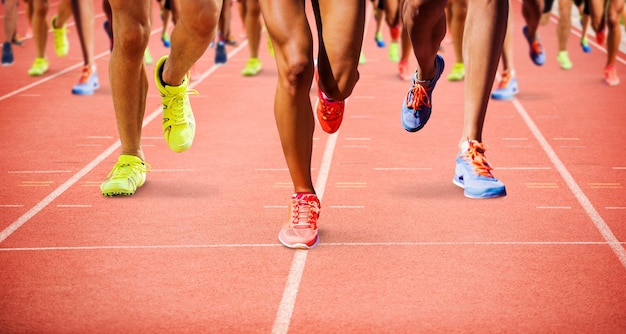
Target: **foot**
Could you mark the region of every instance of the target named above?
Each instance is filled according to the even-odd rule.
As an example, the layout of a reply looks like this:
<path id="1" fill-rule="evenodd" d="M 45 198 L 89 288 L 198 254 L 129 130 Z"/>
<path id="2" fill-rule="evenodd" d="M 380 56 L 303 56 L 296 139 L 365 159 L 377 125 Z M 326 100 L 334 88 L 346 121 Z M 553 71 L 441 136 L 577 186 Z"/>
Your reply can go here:
<path id="1" fill-rule="evenodd" d="M 567 51 L 560 51 L 557 56 L 557 61 L 559 62 L 560 66 L 563 70 L 568 70 L 570 69 L 574 66 L 569 58 L 568 53 Z"/>
<path id="2" fill-rule="evenodd" d="M 72 89 L 72 93 L 78 95 L 92 95 L 95 90 L 99 88 L 99 82 L 98 73 L 90 66 L 84 66 L 82 70 L 82 74 L 80 78 L 78 83 Z"/>
<path id="3" fill-rule="evenodd" d="M 48 61 L 44 58 L 36 58 L 33 64 L 29 70 L 28 71 L 28 75 L 31 76 L 40 76 L 44 74 L 48 71 L 48 66 L 49 68 Z"/>
<path id="4" fill-rule="evenodd" d="M 288 221 L 281 229 L 278 235 L 279 241 L 285 246 L 290 248 L 305 249 L 310 249 L 317 245 L 319 241 L 319 237 L 317 225 L 321 206 L 319 200 L 315 194 L 294 194 L 291 199 L 290 208 L 290 216 Z"/>
<path id="5" fill-rule="evenodd" d="M 171 86 L 163 82 L 161 74 L 162 74 L 164 64 L 169 56 L 164 56 L 157 61 L 154 74 L 156 85 L 160 93 L 162 99 L 163 113 L 163 121 L 162 125 L 164 137 L 171 150 L 179 153 L 185 151 L 192 145 L 195 134 L 196 123 L 189 100 L 189 94 L 197 94 L 197 91 L 188 89 L 189 78 L 186 74 L 182 83 L 177 86 Z"/>
<path id="6" fill-rule="evenodd" d="M 431 102 L 432 92 L 444 69 L 445 65 L 444 59 L 438 54 L 435 60 L 435 77 L 430 80 L 424 81 L 418 81 L 416 71 L 414 74 L 411 87 L 406 96 L 405 100 L 402 105 L 402 109 L 401 118 L 403 127 L 410 132 L 416 132 L 425 126 L 430 117 L 432 107 Z"/>
<path id="7" fill-rule="evenodd" d="M 242 71 L 242 75 L 245 76 L 255 76 L 262 70 L 262 66 L 261 61 L 257 58 L 250 58 L 247 62 L 243 70 Z"/>
<path id="8" fill-rule="evenodd" d="M 517 79 L 511 72 L 507 70 L 502 73 L 501 78 L 496 90 L 493 91 L 491 95 L 492 98 L 498 100 L 509 100 L 513 98 L 517 94 L 519 90 L 518 86 Z"/>
<path id="9" fill-rule="evenodd" d="M 616 68 L 613 65 L 609 65 L 605 67 L 604 72 L 604 80 L 607 85 L 611 86 L 615 86 L 619 85 L 620 81 L 619 77 L 618 79 Z"/>
<path id="10" fill-rule="evenodd" d="M 57 15 L 52 18 L 51 24 L 53 32 L 54 38 L 54 42 L 55 52 L 59 57 L 63 57 L 67 55 L 69 51 L 69 42 L 67 36 L 66 26 L 64 25 L 61 27 L 56 27 Z"/>
<path id="11" fill-rule="evenodd" d="M 447 77 L 448 81 L 461 81 L 464 79 L 465 71 L 464 63 L 458 62 L 456 62 L 453 66 L 453 67 L 450 73 Z"/>
<path id="12" fill-rule="evenodd" d="M 531 59 L 536 65 L 540 66 L 545 63 L 545 53 L 542 45 L 537 35 L 534 39 L 531 39 L 528 33 L 528 27 L 524 25 L 523 32 L 529 45 L 529 54 Z"/>
<path id="13" fill-rule="evenodd" d="M 101 191 L 104 196 L 124 196 L 133 195 L 139 187 L 140 187 L 146 182 L 146 174 L 149 170 L 150 166 L 138 157 L 131 155 L 120 155 L 117 162 L 108 175 L 106 180 L 100 186 Z"/>
<path id="14" fill-rule="evenodd" d="M 464 189 L 464 195 L 469 198 L 475 198 L 480 199 L 506 196 L 506 190 L 504 184 L 494 177 L 491 172 L 493 169 L 486 160 L 484 153 L 486 149 L 485 145 L 474 140 L 469 140 L 458 155 L 456 161 L 455 175 L 453 181 L 454 184 Z"/>
<path id="15" fill-rule="evenodd" d="M 7 42 L 4 42 L 2 48 L 2 65 L 4 66 L 8 66 L 13 64 L 14 62 L 14 56 L 11 43 Z"/>

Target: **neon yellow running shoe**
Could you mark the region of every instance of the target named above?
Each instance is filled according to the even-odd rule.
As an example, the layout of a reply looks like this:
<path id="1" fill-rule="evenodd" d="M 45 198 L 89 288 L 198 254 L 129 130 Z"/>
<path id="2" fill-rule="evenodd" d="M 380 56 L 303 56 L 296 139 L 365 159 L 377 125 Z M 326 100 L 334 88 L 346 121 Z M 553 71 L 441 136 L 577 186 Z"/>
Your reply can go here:
<path id="1" fill-rule="evenodd" d="M 57 16 L 54 16 L 51 21 L 52 31 L 53 29 L 55 51 L 58 57 L 64 57 L 68 54 L 69 50 L 69 42 L 67 36 L 66 24 L 61 27 L 56 27 Z"/>
<path id="2" fill-rule="evenodd" d="M 40 76 L 47 72 L 48 68 L 48 61 L 44 58 L 38 58 L 40 57 L 36 58 L 32 66 L 28 71 L 28 75 L 31 76 Z"/>
<path id="3" fill-rule="evenodd" d="M 106 196 L 113 196 L 122 195 L 122 196 L 133 195 L 136 191 L 140 187 L 146 182 L 146 173 L 150 170 L 150 166 L 138 157 L 131 155 L 120 155 L 117 162 L 107 176 L 107 180 L 102 183 L 100 187 L 103 195 Z"/>
<path id="4" fill-rule="evenodd" d="M 389 59 L 393 62 L 398 62 L 400 58 L 399 53 L 399 45 L 397 41 L 392 41 L 389 46 L 389 50 L 388 55 Z"/>
<path id="5" fill-rule="evenodd" d="M 568 55 L 568 51 L 560 51 L 557 55 L 557 61 L 559 62 L 560 66 L 563 70 L 567 70 L 572 69 L 573 65 Z"/>
<path id="6" fill-rule="evenodd" d="M 242 75 L 245 76 L 254 76 L 258 74 L 261 71 L 262 67 L 261 61 L 257 58 L 250 58 L 247 62 L 243 70 L 242 71 Z"/>
<path id="7" fill-rule="evenodd" d="M 464 63 L 458 62 L 456 62 L 453 66 L 453 67 L 450 73 L 447 77 L 448 81 L 461 81 L 464 79 L 465 71 Z"/>
<path id="8" fill-rule="evenodd" d="M 189 78 L 189 74 L 185 75 L 182 83 L 178 86 L 170 86 L 163 83 L 161 76 L 164 64 L 169 56 L 163 56 L 156 62 L 154 75 L 155 81 L 162 98 L 163 118 L 163 123 L 162 125 L 164 137 L 169 147 L 175 152 L 182 152 L 188 149 L 192 145 L 195 134 L 195 120 L 189 100 L 189 94 L 199 94 L 194 90 L 188 90 Z"/>
<path id="9" fill-rule="evenodd" d="M 144 63 L 148 65 L 152 64 L 153 62 L 153 58 L 149 49 L 149 46 L 147 46 L 144 52 Z"/>

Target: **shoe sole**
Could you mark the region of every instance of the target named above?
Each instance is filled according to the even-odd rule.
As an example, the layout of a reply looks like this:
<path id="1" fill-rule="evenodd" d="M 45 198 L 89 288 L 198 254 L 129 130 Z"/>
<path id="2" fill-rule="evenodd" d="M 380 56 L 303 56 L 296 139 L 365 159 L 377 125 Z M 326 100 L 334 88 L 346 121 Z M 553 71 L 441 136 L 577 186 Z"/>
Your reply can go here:
<path id="1" fill-rule="evenodd" d="M 292 249 L 296 249 L 307 250 L 311 249 L 318 245 L 319 241 L 319 235 L 317 236 L 315 241 L 312 245 L 308 245 L 303 243 L 289 244 L 285 242 L 281 239 L 279 234 L 278 238 L 282 245 L 283 245 L 288 248 Z"/>

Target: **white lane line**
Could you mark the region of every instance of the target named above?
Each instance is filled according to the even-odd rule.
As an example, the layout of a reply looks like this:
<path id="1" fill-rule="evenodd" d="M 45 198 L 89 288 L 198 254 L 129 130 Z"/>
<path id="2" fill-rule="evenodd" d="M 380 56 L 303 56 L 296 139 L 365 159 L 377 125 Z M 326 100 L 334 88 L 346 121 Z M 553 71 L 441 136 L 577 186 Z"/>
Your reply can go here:
<path id="1" fill-rule="evenodd" d="M 608 245 L 610 244 L 604 241 L 486 241 L 482 242 L 478 241 L 453 241 L 449 242 L 342 242 L 324 243 L 320 242 L 317 247 L 335 247 L 339 246 L 354 247 L 362 247 L 385 246 L 391 247 L 402 246 L 546 246 L 561 245 L 565 246 Z M 0 248 L 0 252 L 21 252 L 28 251 L 32 252 L 51 251 L 80 251 L 103 250 L 134 250 L 157 249 L 206 249 L 229 248 L 260 248 L 285 247 L 279 243 L 258 243 L 234 244 L 189 244 L 167 245 L 127 245 L 73 246 L 35 247 L 14 247 Z M 625 241 L 618 244 L 626 245 Z"/>
<path id="2" fill-rule="evenodd" d="M 53 201 L 75 184 L 104 160 L 116 151 L 122 145 L 118 139 L 115 143 L 110 146 L 93 160 L 62 184 L 29 210 L 0 232 L 0 244 L 13 233 L 32 218 L 46 207 Z M 148 125 L 155 119 L 161 115 L 162 110 L 160 106 L 144 118 L 142 129 Z M 189 88 L 193 88 L 218 69 L 221 65 L 214 65 L 206 71 L 199 79 L 194 82 L 190 83 Z M 247 46 L 247 40 L 242 43 L 227 55 L 231 57 Z M 27 86 L 21 89 L 26 90 Z M 5 98 L 1 97 L 0 101 Z M 154 34 L 157 30 L 153 30 Z"/>
<path id="3" fill-rule="evenodd" d="M 597 229 L 613 251 L 625 269 L 626 267 L 626 250 L 616 237 L 585 194 L 550 145 L 537 126 L 517 98 L 513 98 L 512 102 L 529 129 L 561 176 L 588 216 L 592 221 Z"/>
<path id="4" fill-rule="evenodd" d="M 292 261 L 287 280 L 272 329 L 272 334 L 282 334 L 288 332 L 291 319 L 295 305 L 296 299 L 298 293 L 301 280 L 306 262 L 308 250 L 296 250 Z M 322 201 L 335 148 L 339 131 L 329 136 L 326 145 L 322 158 L 321 165 L 316 179 L 315 188 L 318 198 Z"/>

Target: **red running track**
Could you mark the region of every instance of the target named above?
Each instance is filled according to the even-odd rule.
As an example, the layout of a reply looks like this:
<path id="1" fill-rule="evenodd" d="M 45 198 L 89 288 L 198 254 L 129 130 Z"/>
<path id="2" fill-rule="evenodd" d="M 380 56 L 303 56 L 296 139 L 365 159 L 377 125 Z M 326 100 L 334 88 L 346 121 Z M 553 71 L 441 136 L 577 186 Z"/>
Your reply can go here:
<path id="1" fill-rule="evenodd" d="M 542 332 L 622 333 L 626 331 L 626 141 L 622 133 L 626 124 L 625 85 L 610 88 L 601 82 L 606 53 L 595 44 L 591 54 L 579 53 L 574 30 L 569 46 L 574 68 L 564 72 L 557 64 L 555 23 L 540 29 L 549 59 L 541 69 L 531 64 L 521 30 L 520 4 L 515 2 L 515 57 L 521 92 L 512 102 L 491 101 L 484 136 L 495 173 L 507 186 L 508 197 L 490 200 L 468 200 L 452 182 L 456 146 L 461 129 L 463 84 L 441 80 L 433 96 L 434 112 L 427 128 L 413 135 L 401 128 L 399 108 L 409 84 L 396 79 L 396 67 L 373 42 L 374 25 L 368 24 L 364 49 L 368 62 L 361 67 L 361 79 L 349 101 L 345 122 L 335 136 L 316 130 L 313 160 L 315 183 L 322 200 L 321 245 L 310 251 L 294 251 L 281 246 L 275 237 L 285 218 L 292 187 L 279 143 L 272 110 L 276 71 L 263 39 L 262 49 L 263 73 L 248 79 L 239 75 L 248 55 L 245 38 L 238 34 L 239 47 L 230 47 L 228 64 L 215 67 L 211 48 L 197 66 L 204 76 L 193 85 L 201 94 L 191 98 L 199 128 L 193 148 L 181 155 L 169 151 L 160 134 L 160 99 L 153 85 L 149 91 L 143 139 L 147 160 L 152 166 L 147 183 L 131 198 L 104 198 L 98 188 L 117 158 L 119 146 L 107 76 L 108 42 L 102 30 L 95 30 L 101 88 L 91 97 L 72 96 L 69 91 L 78 78 L 81 61 L 75 29 L 70 26 L 71 54 L 58 60 L 49 44 L 50 72 L 39 79 L 25 75 L 34 55 L 32 39 L 16 51 L 16 64 L 0 68 L 0 112 L 3 116 L 0 175 L 0 333 L 224 332 L 229 333 L 291 333 Z M 155 58 L 168 52 L 158 41 L 160 27 L 155 25 L 150 48 Z M 444 44 L 448 70 L 454 61 L 450 44 Z M 619 53 L 618 72 L 626 76 L 624 53 Z M 105 17 L 99 12 L 95 24 L 100 28 Z M 233 28 L 240 34 L 238 16 L 234 15 Z"/>

